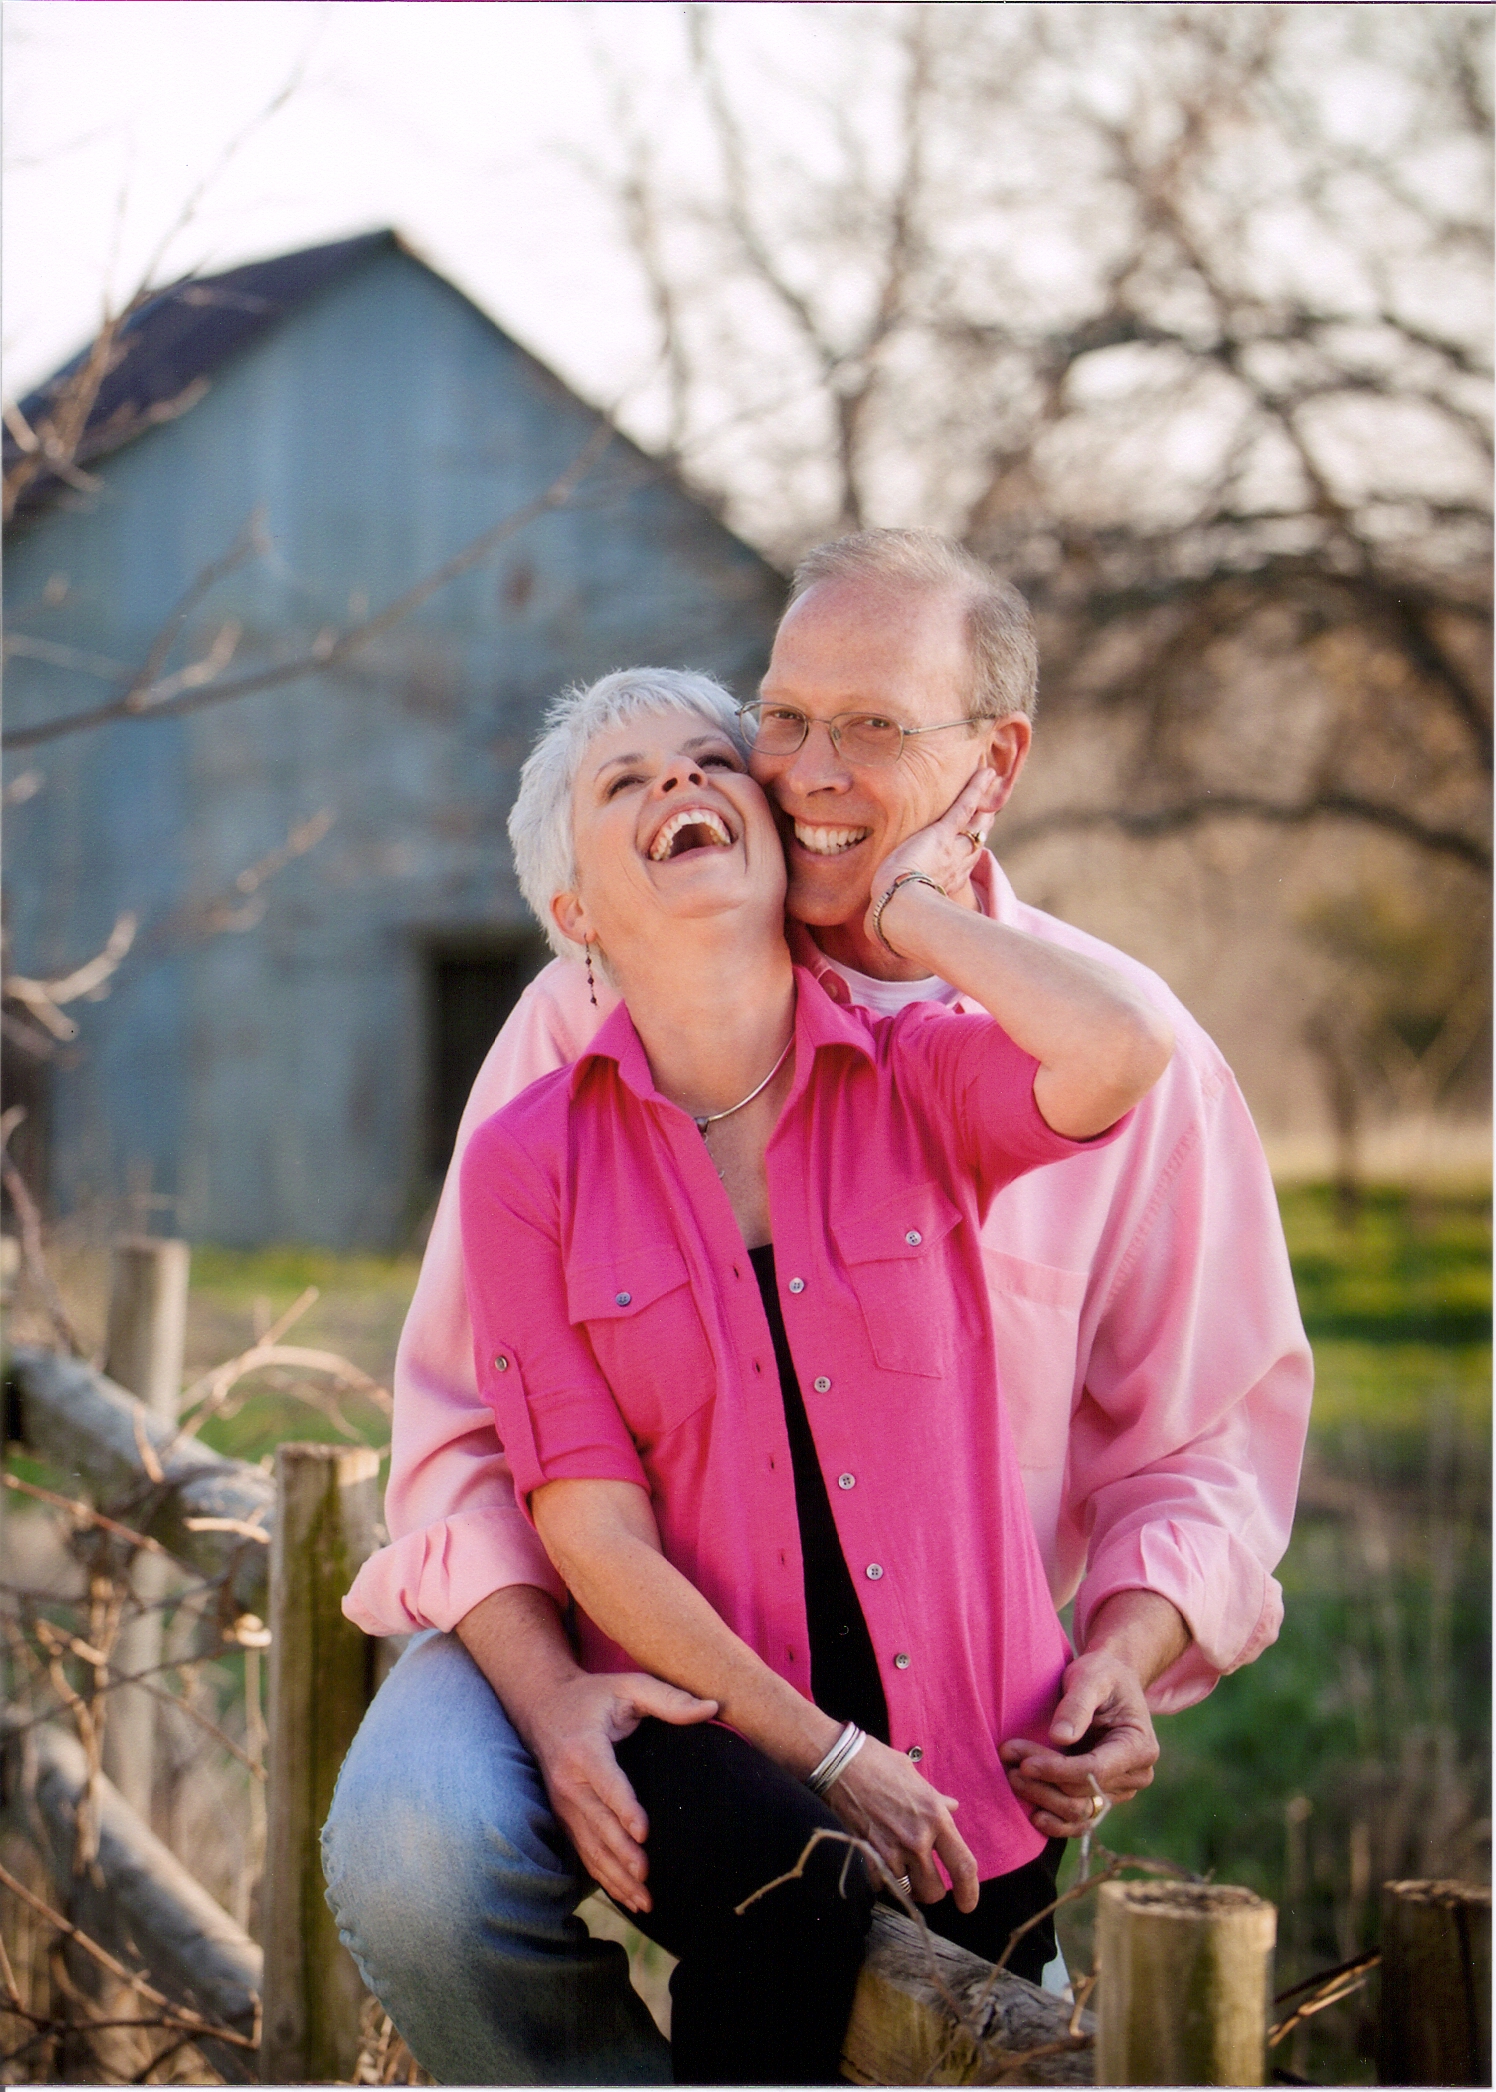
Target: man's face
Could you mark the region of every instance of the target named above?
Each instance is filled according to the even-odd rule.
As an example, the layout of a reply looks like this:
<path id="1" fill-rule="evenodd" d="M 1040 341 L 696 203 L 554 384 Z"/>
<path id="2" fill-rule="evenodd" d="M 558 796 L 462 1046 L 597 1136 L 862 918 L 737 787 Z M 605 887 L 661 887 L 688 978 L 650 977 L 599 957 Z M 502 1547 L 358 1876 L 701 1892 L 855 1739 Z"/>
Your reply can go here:
<path id="1" fill-rule="evenodd" d="M 898 762 L 881 766 L 853 766 L 836 750 L 823 726 L 812 726 L 802 747 L 790 756 L 751 756 L 750 767 L 781 815 L 789 874 L 788 911 L 813 929 L 826 953 L 874 974 L 887 970 L 861 928 L 873 873 L 897 844 L 941 816 L 976 770 L 991 761 L 1011 782 L 1028 744 L 1028 721 L 986 722 L 906 739 Z M 781 623 L 760 695 L 764 700 L 794 706 L 815 722 L 849 712 L 875 713 L 912 728 L 963 720 L 969 708 L 971 675 L 963 603 L 958 596 L 864 581 L 821 582 L 792 606 Z"/>

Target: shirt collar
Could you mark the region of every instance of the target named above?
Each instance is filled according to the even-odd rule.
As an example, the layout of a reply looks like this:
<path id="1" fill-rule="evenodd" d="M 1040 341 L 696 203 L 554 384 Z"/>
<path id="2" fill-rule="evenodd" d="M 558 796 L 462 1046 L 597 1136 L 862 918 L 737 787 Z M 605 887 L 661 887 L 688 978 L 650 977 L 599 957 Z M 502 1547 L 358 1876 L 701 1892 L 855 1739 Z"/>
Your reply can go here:
<path id="1" fill-rule="evenodd" d="M 797 1096 L 808 1078 L 809 1064 L 822 1047 L 849 1046 L 871 1061 L 875 1056 L 864 1019 L 837 1005 L 808 966 L 796 963 L 796 1074 L 790 1098 Z M 624 1003 L 619 1004 L 573 1063 L 568 1094 L 574 1099 L 593 1060 L 612 1060 L 624 1084 L 640 1099 L 661 1103 L 670 1103 L 656 1088 L 644 1049 Z"/>

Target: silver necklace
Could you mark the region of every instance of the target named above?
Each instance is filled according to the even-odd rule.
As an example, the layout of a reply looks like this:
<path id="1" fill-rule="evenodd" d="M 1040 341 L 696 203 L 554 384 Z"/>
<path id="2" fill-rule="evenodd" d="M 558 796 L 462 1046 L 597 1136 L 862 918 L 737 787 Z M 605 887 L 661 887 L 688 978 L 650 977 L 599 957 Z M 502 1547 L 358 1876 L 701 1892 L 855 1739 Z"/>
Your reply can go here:
<path id="1" fill-rule="evenodd" d="M 739 1112 L 758 1097 L 770 1084 L 781 1068 L 794 1042 L 794 1027 L 773 1066 L 760 1083 L 735 1105 L 717 1113 L 692 1116 L 698 1131 L 705 1140 L 711 1125 Z"/>

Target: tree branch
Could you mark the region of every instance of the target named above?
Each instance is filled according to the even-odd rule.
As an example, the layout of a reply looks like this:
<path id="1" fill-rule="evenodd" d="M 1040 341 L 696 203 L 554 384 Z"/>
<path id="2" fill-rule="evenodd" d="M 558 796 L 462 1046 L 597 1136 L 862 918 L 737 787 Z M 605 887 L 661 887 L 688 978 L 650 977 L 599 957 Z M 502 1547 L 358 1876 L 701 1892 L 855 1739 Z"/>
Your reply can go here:
<path id="1" fill-rule="evenodd" d="M 1281 826 L 1300 827 L 1316 821 L 1335 818 L 1356 821 L 1402 838 L 1435 855 L 1448 857 L 1488 876 L 1493 865 L 1490 846 L 1463 832 L 1424 821 L 1406 809 L 1342 791 L 1327 790 L 1295 803 L 1280 803 L 1248 793 L 1209 793 L 1174 805 L 1145 812 L 1106 808 L 1060 809 L 1014 825 L 1000 838 L 1003 853 L 1061 834 L 1111 828 L 1135 838 L 1151 840 L 1191 830 L 1215 819 L 1243 818 Z"/>

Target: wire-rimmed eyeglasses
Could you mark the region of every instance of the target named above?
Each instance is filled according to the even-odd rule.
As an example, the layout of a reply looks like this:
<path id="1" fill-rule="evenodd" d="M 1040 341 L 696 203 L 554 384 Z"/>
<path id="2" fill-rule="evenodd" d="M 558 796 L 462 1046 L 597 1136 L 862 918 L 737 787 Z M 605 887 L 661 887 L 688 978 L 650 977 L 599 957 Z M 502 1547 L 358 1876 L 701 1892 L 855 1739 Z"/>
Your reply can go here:
<path id="1" fill-rule="evenodd" d="M 756 699 L 736 708 L 750 750 L 768 757 L 791 756 L 803 746 L 813 723 L 825 726 L 833 745 L 846 761 L 862 766 L 891 765 L 902 756 L 905 740 L 919 735 L 977 724 L 971 717 L 920 727 L 908 727 L 884 715 L 858 712 L 841 713 L 828 720 L 813 720 L 798 708 Z"/>

